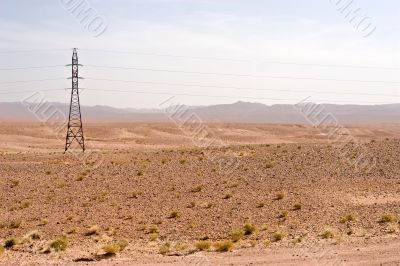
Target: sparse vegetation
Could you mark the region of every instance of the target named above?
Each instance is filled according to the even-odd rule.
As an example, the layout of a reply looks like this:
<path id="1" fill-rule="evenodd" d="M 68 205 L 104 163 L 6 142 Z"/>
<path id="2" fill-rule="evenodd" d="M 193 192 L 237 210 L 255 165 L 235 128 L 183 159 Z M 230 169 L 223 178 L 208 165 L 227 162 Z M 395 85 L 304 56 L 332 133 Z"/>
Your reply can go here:
<path id="1" fill-rule="evenodd" d="M 174 247 L 175 250 L 180 251 L 186 250 L 188 247 L 189 246 L 185 243 L 176 243 Z"/>
<path id="2" fill-rule="evenodd" d="M 244 235 L 244 231 L 240 229 L 234 229 L 231 233 L 231 238 L 233 242 L 237 242 L 242 239 Z"/>
<path id="3" fill-rule="evenodd" d="M 203 240 L 204 241 L 200 241 L 196 242 L 195 246 L 197 250 L 202 251 L 209 250 L 211 246 L 211 242 Z"/>
<path id="4" fill-rule="evenodd" d="M 327 229 L 319 235 L 321 236 L 321 237 L 325 239 L 333 238 L 334 236 L 334 232 L 332 230 L 328 229 Z"/>
<path id="5" fill-rule="evenodd" d="M 158 239 L 159 238 L 159 234 L 157 233 L 152 233 L 148 235 L 150 236 L 149 237 L 150 241 L 154 241 Z"/>
<path id="6" fill-rule="evenodd" d="M 274 164 L 272 162 L 268 162 L 265 164 L 265 168 L 269 169 L 274 167 Z"/>
<path id="7" fill-rule="evenodd" d="M 0 247 L 0 256 L 4 253 L 5 249 L 1 244 Z"/>
<path id="8" fill-rule="evenodd" d="M 288 215 L 288 211 L 284 210 L 286 211 L 282 211 L 279 216 L 281 218 L 286 219 Z"/>
<path id="9" fill-rule="evenodd" d="M 24 200 L 22 201 L 21 202 L 21 208 L 27 208 L 32 205 L 32 201 L 30 200 Z"/>
<path id="10" fill-rule="evenodd" d="M 223 198 L 224 199 L 229 199 L 233 196 L 232 193 L 226 193 Z"/>
<path id="11" fill-rule="evenodd" d="M 176 211 L 172 211 L 169 216 L 168 218 L 173 219 L 179 218 L 180 217 L 180 213 Z"/>
<path id="12" fill-rule="evenodd" d="M 306 132 L 312 128 L 308 126 L 294 126 L 290 131 L 299 130 L 279 151 L 273 143 L 267 148 L 262 139 L 271 128 L 278 134 L 286 134 L 285 126 L 252 125 L 250 130 L 257 129 L 257 134 L 246 136 L 247 130 L 237 130 L 238 137 L 218 124 L 211 125 L 226 142 L 225 146 L 195 147 L 186 136 L 182 141 L 176 134 L 181 134 L 178 128 L 163 130 L 163 123 L 155 125 L 148 137 L 144 126 L 131 125 L 127 135 L 125 129 L 109 131 L 108 127 L 103 128 L 113 141 L 109 148 L 103 131 L 96 132 L 91 128 L 92 137 L 103 141 L 98 152 L 105 160 L 89 173 L 83 172 L 90 165 L 77 164 L 77 157 L 54 150 L 54 141 L 44 144 L 36 144 L 18 155 L 18 151 L 7 152 L 7 145 L 3 145 L 0 156 L 5 167 L 0 167 L 0 174 L 3 178 L 3 202 L 0 215 L 1 246 L 7 238 L 15 236 L 17 241 L 8 240 L 5 259 L 21 255 L 28 258 L 47 257 L 39 254 L 60 236 L 65 234 L 70 242 L 65 253 L 48 255 L 57 260 L 100 260 L 107 258 L 104 254 L 120 254 L 127 257 L 142 254 L 159 257 L 159 261 L 186 261 L 184 256 L 190 256 L 198 251 L 222 252 L 238 248 L 250 250 L 236 254 L 247 256 L 263 251 L 264 243 L 278 249 L 288 249 L 289 255 L 296 248 L 314 244 L 333 245 L 340 238 L 354 250 L 362 244 L 384 245 L 398 239 L 400 214 L 396 208 L 398 179 L 391 177 L 400 171 L 395 162 L 400 141 L 394 134 L 389 142 L 382 142 L 379 135 L 373 152 L 379 155 L 377 167 L 355 174 L 345 161 L 339 160 L 334 143 L 330 150 L 321 135 L 309 141 Z M 232 166 L 232 172 L 222 170 L 218 161 L 212 160 L 218 158 L 239 160 L 240 164 Z M 369 145 L 364 135 L 355 145 L 347 144 L 346 151 L 352 156 L 355 150 L 362 154 L 361 145 Z M 380 166 L 388 177 L 370 187 L 368 182 L 379 175 Z M 123 236 L 133 242 L 122 253 L 117 241 Z M 173 141 L 157 140 L 148 150 L 147 146 L 159 132 L 164 137 L 173 137 Z M 218 264 L 229 254 L 207 254 Z M 304 140 L 300 152 L 297 148 L 298 139 Z M 60 245 L 53 244 L 52 252 L 61 249 Z M 182 157 L 188 161 L 183 166 L 179 161 Z M 47 169 L 53 170 L 49 177 L 44 174 Z M 252 144 L 241 145 L 242 138 Z M 161 258 L 160 253 L 175 257 Z M 175 148 L 180 141 L 184 143 L 181 148 Z M 63 190 L 58 186 L 61 182 L 66 185 Z M 41 149 L 34 155 L 29 154 L 36 149 Z M 11 187 L 13 178 L 15 178 L 15 189 Z M 232 263 L 239 257 L 231 255 Z M 77 177 L 83 178 L 82 182 L 75 182 Z M 265 169 L 269 162 L 271 169 Z M 345 251 L 341 246 L 337 251 Z"/>
<path id="13" fill-rule="evenodd" d="M 10 228 L 14 229 L 19 228 L 22 222 L 21 220 L 12 220 L 10 223 Z"/>
<path id="14" fill-rule="evenodd" d="M 296 203 L 295 205 L 294 203 L 293 210 L 301 210 L 302 208 L 302 204 L 298 203 Z"/>
<path id="15" fill-rule="evenodd" d="M 11 185 L 10 184 L 11 188 L 13 188 L 19 185 L 19 181 L 15 179 L 11 179 L 10 181 Z"/>
<path id="16" fill-rule="evenodd" d="M 44 219 L 43 218 L 39 224 L 39 226 L 43 226 L 48 224 L 49 220 L 45 218 Z"/>
<path id="17" fill-rule="evenodd" d="M 215 250 L 218 252 L 228 252 L 232 250 L 233 248 L 233 242 L 229 240 L 224 240 L 226 241 L 221 241 L 214 243 Z"/>
<path id="18" fill-rule="evenodd" d="M 273 233 L 272 237 L 272 241 L 274 242 L 278 242 L 284 239 L 285 236 L 283 232 L 279 231 L 275 231 L 277 232 Z"/>
<path id="19" fill-rule="evenodd" d="M 49 245 L 48 249 L 45 251 L 50 252 L 52 250 L 56 251 L 54 252 L 65 251 L 68 245 L 68 239 L 64 236 L 62 236 L 52 241 Z"/>
<path id="20" fill-rule="evenodd" d="M 243 227 L 244 235 L 250 235 L 256 232 L 257 229 L 255 225 L 251 224 L 245 224 Z"/>
<path id="21" fill-rule="evenodd" d="M 263 224 L 260 229 L 261 231 L 265 231 L 269 229 L 267 228 L 269 228 L 267 224 Z"/>
<path id="22" fill-rule="evenodd" d="M 354 216 L 351 214 L 347 214 L 341 218 L 340 222 L 343 223 L 350 222 L 355 220 Z"/>
<path id="23" fill-rule="evenodd" d="M 13 237 L 6 239 L 4 243 L 4 248 L 10 248 L 18 244 L 18 240 L 14 237 Z"/>
<path id="24" fill-rule="evenodd" d="M 107 244 L 102 247 L 103 251 L 108 255 L 114 255 L 122 251 L 127 247 L 129 243 L 125 240 L 121 240 L 116 243 Z"/>
<path id="25" fill-rule="evenodd" d="M 230 184 L 229 187 L 230 188 L 235 188 L 239 186 L 239 182 L 234 182 Z"/>
<path id="26" fill-rule="evenodd" d="M 170 252 L 171 247 L 171 243 L 169 242 L 165 242 L 167 243 L 162 244 L 159 249 L 159 253 L 164 255 L 165 254 L 169 252 Z"/>
<path id="27" fill-rule="evenodd" d="M 100 228 L 98 225 L 93 225 L 93 226 L 89 228 L 85 234 L 86 236 L 97 235 L 99 234 Z"/>
<path id="28" fill-rule="evenodd" d="M 116 244 L 107 244 L 102 247 L 102 248 L 105 253 L 105 254 L 110 255 L 114 255 L 119 252 L 120 252 L 120 247 Z"/>
<path id="29" fill-rule="evenodd" d="M 396 233 L 399 232 L 399 226 L 395 224 L 390 224 L 387 229 L 390 234 Z"/>
<path id="30" fill-rule="evenodd" d="M 149 233 L 158 233 L 159 231 L 158 227 L 154 225 L 152 227 L 151 225 L 148 229 Z"/>
<path id="31" fill-rule="evenodd" d="M 382 216 L 380 220 L 380 223 L 389 223 L 394 222 L 396 221 L 396 217 L 392 214 L 388 213 L 383 215 Z"/>
<path id="32" fill-rule="evenodd" d="M 132 192 L 131 197 L 131 198 L 136 199 L 141 195 L 141 192 Z"/>
<path id="33" fill-rule="evenodd" d="M 284 193 L 282 192 L 280 192 L 276 194 L 275 199 L 276 200 L 282 200 L 284 197 Z"/>
<path id="34" fill-rule="evenodd" d="M 257 204 L 257 208 L 262 208 L 266 206 L 266 203 L 264 202 L 260 202 Z"/>
<path id="35" fill-rule="evenodd" d="M 23 242 L 29 242 L 33 241 L 38 240 L 42 237 L 41 236 L 39 232 L 35 230 L 36 231 L 32 231 L 27 234 L 23 237 Z"/>
<path id="36" fill-rule="evenodd" d="M 201 191 L 202 190 L 202 186 L 200 185 L 198 186 L 197 186 L 191 189 L 191 192 L 196 193 Z"/>

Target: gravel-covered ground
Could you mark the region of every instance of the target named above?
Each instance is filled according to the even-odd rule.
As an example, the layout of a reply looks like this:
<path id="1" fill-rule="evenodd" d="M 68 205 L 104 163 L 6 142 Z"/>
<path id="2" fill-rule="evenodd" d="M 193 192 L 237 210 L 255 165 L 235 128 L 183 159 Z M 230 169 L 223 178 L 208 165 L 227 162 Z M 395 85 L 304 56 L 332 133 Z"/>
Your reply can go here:
<path id="1" fill-rule="evenodd" d="M 162 139 L 162 145 L 143 138 L 141 142 L 149 141 L 148 148 L 122 144 L 134 140 L 136 135 L 104 141 L 99 137 L 91 139 L 101 145 L 98 150 L 85 156 L 80 153 L 66 154 L 54 149 L 55 138 L 47 142 L 31 134 L 21 134 L 20 138 L 32 144 L 25 150 L 20 149 L 17 141 L 7 146 L 4 141 L 0 151 L 0 243 L 4 245 L 14 238 L 14 244 L 6 248 L 0 259 L 9 262 L 18 258 L 22 261 L 49 259 L 54 262 L 78 260 L 97 260 L 123 263 L 123 259 L 143 258 L 143 262 L 152 258 L 169 263 L 171 255 L 184 256 L 202 254 L 212 260 L 224 255 L 216 252 L 224 240 L 227 248 L 239 253 L 251 249 L 261 259 L 265 250 L 280 250 L 300 251 L 302 255 L 315 252 L 306 250 L 316 246 L 332 247 L 339 250 L 347 245 L 364 247 L 362 243 L 387 246 L 399 244 L 400 190 L 400 139 L 381 137 L 371 142 L 364 136 L 363 141 L 344 145 L 313 139 L 291 143 L 263 143 L 247 141 L 230 141 L 224 146 L 201 148 L 186 144 L 163 145 L 169 141 Z M 105 246 L 120 247 L 123 240 L 127 245 L 124 250 L 116 252 L 116 257 L 104 255 Z M 375 158 L 356 168 L 353 163 L 366 154 Z M 67 244 L 66 249 L 57 252 L 52 242 L 57 239 Z M 0 137 L 9 141 L 13 129 L 6 133 L 3 125 Z M 199 253 L 199 240 L 208 251 Z"/>

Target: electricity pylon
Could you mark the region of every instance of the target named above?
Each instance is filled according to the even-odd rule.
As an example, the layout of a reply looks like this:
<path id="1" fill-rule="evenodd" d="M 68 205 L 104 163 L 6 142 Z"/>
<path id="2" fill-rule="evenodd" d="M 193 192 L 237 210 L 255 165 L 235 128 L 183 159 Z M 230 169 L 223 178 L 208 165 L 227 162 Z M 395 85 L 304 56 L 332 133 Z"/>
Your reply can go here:
<path id="1" fill-rule="evenodd" d="M 78 68 L 83 65 L 78 63 L 78 57 L 76 48 L 73 48 L 72 63 L 66 66 L 72 66 L 72 77 L 70 78 L 72 81 L 72 86 L 70 107 L 69 114 L 68 128 L 67 133 L 65 147 L 65 152 L 68 150 L 74 140 L 77 140 L 84 153 L 85 149 L 85 144 L 83 130 L 81 113 L 79 95 L 78 80 L 83 78 L 78 76 Z"/>

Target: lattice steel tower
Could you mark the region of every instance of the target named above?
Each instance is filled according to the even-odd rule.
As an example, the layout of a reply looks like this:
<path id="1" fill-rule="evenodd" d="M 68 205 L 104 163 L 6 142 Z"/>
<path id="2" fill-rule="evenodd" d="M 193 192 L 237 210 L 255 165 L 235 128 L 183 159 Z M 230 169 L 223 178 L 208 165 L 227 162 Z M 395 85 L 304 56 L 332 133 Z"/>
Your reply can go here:
<path id="1" fill-rule="evenodd" d="M 68 128 L 67 133 L 65 147 L 65 152 L 69 149 L 74 140 L 77 140 L 84 153 L 85 149 L 85 146 L 83 130 L 81 113 L 79 95 L 78 80 L 82 78 L 78 76 L 78 69 L 81 64 L 78 64 L 78 57 L 76 48 L 74 48 L 72 58 L 72 64 L 66 66 L 72 66 L 72 77 L 70 78 L 72 81 L 72 86 L 70 107 L 69 114 Z"/>

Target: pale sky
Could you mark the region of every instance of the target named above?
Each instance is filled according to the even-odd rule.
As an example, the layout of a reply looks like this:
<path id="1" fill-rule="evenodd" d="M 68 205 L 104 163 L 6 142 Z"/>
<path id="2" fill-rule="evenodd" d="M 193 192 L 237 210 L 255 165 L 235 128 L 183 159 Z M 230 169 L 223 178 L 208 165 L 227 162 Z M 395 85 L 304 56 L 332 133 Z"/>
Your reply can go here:
<path id="1" fill-rule="evenodd" d="M 235 102 L 239 100 L 269 104 L 296 103 L 307 97 L 317 102 L 369 104 L 400 103 L 400 0 L 367 0 L 363 1 L 339 0 L 162 0 L 25 0 L 0 0 L 0 102 L 23 100 L 33 92 L 20 93 L 16 92 L 44 90 L 47 101 L 68 102 L 70 81 L 66 79 L 70 74 L 70 67 L 58 67 L 71 62 L 72 47 L 77 47 L 80 63 L 84 65 L 79 74 L 87 79 L 81 81 L 80 86 L 88 89 L 81 92 L 81 104 L 86 105 L 108 105 L 117 107 L 154 108 L 174 94 L 183 103 L 190 105 L 206 105 Z M 68 6 L 83 1 L 94 13 L 92 19 L 98 16 L 97 22 L 103 22 L 102 34 L 96 37 L 85 28 L 85 22 L 80 23 L 76 12 L 68 10 Z M 359 10 L 355 19 L 338 9 L 348 4 L 351 10 Z M 236 75 L 195 74 L 186 72 L 231 73 Z M 39 67 L 41 66 L 59 66 L 46 68 L 9 70 L 13 68 Z M 136 69 L 100 68 L 93 66 L 106 66 L 132 68 Z M 164 71 L 146 71 L 138 69 L 155 69 Z M 28 80 L 41 80 L 36 82 L 18 83 Z M 376 28 L 369 36 L 365 37 L 372 28 Z M 134 91 L 143 93 L 128 93 L 120 91 Z M 136 81 L 132 82 L 122 82 L 109 80 Z M 357 25 L 362 19 L 364 24 Z"/>

